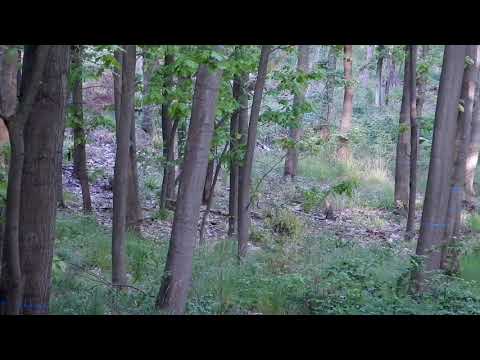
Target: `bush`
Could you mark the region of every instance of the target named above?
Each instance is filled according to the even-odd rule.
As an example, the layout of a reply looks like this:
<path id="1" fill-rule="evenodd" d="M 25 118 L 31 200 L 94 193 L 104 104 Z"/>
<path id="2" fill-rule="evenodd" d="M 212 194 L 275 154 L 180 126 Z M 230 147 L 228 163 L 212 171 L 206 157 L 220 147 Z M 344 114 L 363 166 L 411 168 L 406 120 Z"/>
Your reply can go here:
<path id="1" fill-rule="evenodd" d="M 299 217 L 296 216 L 292 211 L 285 209 L 277 209 L 273 217 L 269 221 L 270 225 L 272 228 L 273 232 L 278 234 L 282 236 L 286 236 L 294 238 L 298 238 L 302 234 L 303 228 L 303 224 Z"/>

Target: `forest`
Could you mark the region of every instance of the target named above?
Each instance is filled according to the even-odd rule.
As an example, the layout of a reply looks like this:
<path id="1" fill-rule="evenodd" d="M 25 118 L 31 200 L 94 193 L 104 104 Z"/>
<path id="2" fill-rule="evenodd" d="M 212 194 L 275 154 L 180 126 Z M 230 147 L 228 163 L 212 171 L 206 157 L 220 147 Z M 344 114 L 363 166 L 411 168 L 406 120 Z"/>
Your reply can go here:
<path id="1" fill-rule="evenodd" d="M 0 45 L 0 315 L 480 315 L 480 193 L 478 161 L 480 150 L 480 45 L 85 45 Z"/>

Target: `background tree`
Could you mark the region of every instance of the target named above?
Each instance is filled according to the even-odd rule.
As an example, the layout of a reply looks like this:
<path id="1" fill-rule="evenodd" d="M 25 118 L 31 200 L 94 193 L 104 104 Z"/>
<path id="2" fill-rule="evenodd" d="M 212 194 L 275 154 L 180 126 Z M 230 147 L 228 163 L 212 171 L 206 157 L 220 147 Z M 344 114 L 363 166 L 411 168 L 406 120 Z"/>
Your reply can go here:
<path id="1" fill-rule="evenodd" d="M 81 187 L 83 203 L 83 209 L 85 213 L 91 212 L 92 208 L 86 160 L 86 144 L 85 125 L 83 111 L 83 85 L 82 52 L 82 45 L 73 46 L 72 59 L 72 67 L 71 76 L 73 85 L 72 90 L 73 127 L 74 145 L 73 157 L 74 171 L 73 169 L 74 174 L 79 180 Z"/>
<path id="2" fill-rule="evenodd" d="M 198 70 L 192 107 L 192 115 L 189 127 L 186 152 L 176 205 L 168 254 L 161 286 L 156 302 L 156 308 L 175 314 L 184 314 L 192 273 L 192 260 L 201 200 L 201 192 L 204 182 L 211 140 L 213 135 L 214 121 L 221 76 L 221 70 L 211 71 L 206 64 L 202 64 Z"/>
<path id="3" fill-rule="evenodd" d="M 302 119 L 301 108 L 305 100 L 306 84 L 305 82 L 295 93 L 293 103 L 293 111 L 298 113 L 297 117 L 294 122 L 290 127 L 289 132 L 289 139 L 293 145 L 288 147 L 285 162 L 284 173 L 284 177 L 289 177 L 292 179 L 296 176 L 298 165 L 298 151 L 295 144 L 300 140 L 302 124 Z M 309 57 L 310 47 L 306 45 L 298 45 L 298 54 L 297 69 L 298 77 L 309 72 Z"/>
<path id="4" fill-rule="evenodd" d="M 239 174 L 238 223 L 238 255 L 241 259 L 246 255 L 250 224 L 250 198 L 251 178 L 254 153 L 256 142 L 257 126 L 260 115 L 260 110 L 265 83 L 267 74 L 269 57 L 273 47 L 264 44 L 261 49 L 260 59 L 252 104 L 250 114 L 250 118 L 248 126 L 248 135 L 246 139 L 247 148 L 243 165 L 240 168 Z M 243 131 L 243 124 L 240 120 L 240 127 Z"/>
<path id="5" fill-rule="evenodd" d="M 344 45 L 344 75 L 345 85 L 343 107 L 342 115 L 340 123 L 340 129 L 341 135 L 339 138 L 339 145 L 337 151 L 337 157 L 343 161 L 348 161 L 351 157 L 351 152 L 348 138 L 352 125 L 353 103 L 353 85 L 352 64 L 353 60 L 352 45 Z"/>
<path id="6" fill-rule="evenodd" d="M 136 45 L 123 45 L 121 81 L 121 98 L 119 116 L 116 122 L 116 132 L 117 144 L 114 176 L 113 199 L 112 243 L 112 283 L 116 285 L 127 285 L 126 231 L 128 176 L 130 137 L 133 119 L 134 111 L 135 79 Z"/>

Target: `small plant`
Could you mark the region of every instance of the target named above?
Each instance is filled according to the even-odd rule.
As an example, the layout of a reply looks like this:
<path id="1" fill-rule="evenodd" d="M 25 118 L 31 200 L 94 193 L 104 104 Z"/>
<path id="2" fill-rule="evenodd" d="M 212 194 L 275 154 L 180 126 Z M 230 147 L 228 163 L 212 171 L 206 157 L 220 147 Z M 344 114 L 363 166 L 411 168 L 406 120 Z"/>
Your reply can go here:
<path id="1" fill-rule="evenodd" d="M 161 186 L 157 177 L 150 176 L 146 178 L 144 183 L 145 187 L 148 191 L 153 192 L 157 191 L 160 187 Z"/>
<path id="2" fill-rule="evenodd" d="M 153 219 L 158 220 L 164 221 L 169 220 L 173 220 L 173 213 L 171 210 L 163 208 L 164 209 L 160 209 L 154 213 L 153 218 Z"/>
<path id="3" fill-rule="evenodd" d="M 254 244 L 260 244 L 265 245 L 268 241 L 269 240 L 268 236 L 266 232 L 254 227 L 255 228 L 252 228 L 250 233 L 249 240 Z"/>
<path id="4" fill-rule="evenodd" d="M 94 183 L 98 180 L 105 177 L 105 172 L 104 170 L 100 168 L 96 168 L 88 173 L 88 179 L 90 183 Z"/>
<path id="5" fill-rule="evenodd" d="M 301 220 L 291 211 L 286 209 L 280 209 L 275 212 L 275 214 L 270 220 L 270 224 L 274 232 L 280 235 L 289 237 L 296 238 L 300 236 L 303 230 L 303 224 Z"/>
<path id="6" fill-rule="evenodd" d="M 321 206 L 328 194 L 328 192 L 322 191 L 316 188 L 312 188 L 303 192 L 303 210 L 308 213 L 315 209 L 316 207 Z"/>

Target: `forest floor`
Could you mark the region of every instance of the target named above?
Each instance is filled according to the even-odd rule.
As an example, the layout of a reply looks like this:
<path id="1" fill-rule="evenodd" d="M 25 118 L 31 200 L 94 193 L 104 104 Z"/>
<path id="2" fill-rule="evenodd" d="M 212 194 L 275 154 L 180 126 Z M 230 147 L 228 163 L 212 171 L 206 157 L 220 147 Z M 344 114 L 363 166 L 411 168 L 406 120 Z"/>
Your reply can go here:
<path id="1" fill-rule="evenodd" d="M 315 186 L 327 186 L 332 184 L 325 183 L 321 184 L 313 180 L 298 175 L 294 182 L 285 181 L 276 171 L 263 178 L 260 198 L 256 201 L 252 209 L 252 224 L 254 228 L 261 229 L 273 208 L 286 208 L 298 216 L 306 226 L 307 233 L 317 234 L 325 231 L 332 233 L 346 241 L 354 241 L 360 244 L 378 243 L 386 246 L 403 241 L 405 217 L 391 210 L 359 207 L 341 208 L 335 210 L 335 220 L 327 219 L 321 207 L 308 212 L 302 210 L 302 201 L 299 197 L 301 190 Z M 110 228 L 113 205 L 113 194 L 111 186 L 115 159 L 115 145 L 113 133 L 105 130 L 97 130 L 91 133 L 87 148 L 87 166 L 93 174 L 99 174 L 90 185 L 92 204 L 97 222 Z M 227 238 L 228 217 L 228 176 L 222 168 L 215 192 L 214 204 L 209 215 L 205 233 L 207 242 L 221 241 Z M 143 220 L 141 226 L 141 235 L 153 239 L 168 239 L 171 229 L 171 218 L 163 220 L 154 217 L 158 210 L 154 196 L 143 196 L 142 200 Z M 73 163 L 63 165 L 63 177 L 66 206 L 65 212 L 78 214 L 82 213 L 81 190 L 79 182 L 73 175 Z M 139 153 L 151 146 L 149 139 L 142 130 L 137 130 L 137 147 Z M 258 148 L 256 157 L 260 158 L 271 149 Z M 250 248 L 256 249 L 255 244 L 249 243 Z M 202 215 L 206 207 L 202 206 Z M 406 247 L 407 252 L 412 247 Z M 159 168 L 156 175 L 161 173 Z"/>
<path id="2" fill-rule="evenodd" d="M 282 179 L 283 164 L 280 154 L 266 146 L 257 146 L 253 183 L 252 226 L 247 258 L 243 266 L 238 266 L 235 241 L 228 241 L 228 174 L 222 169 L 215 191 L 214 202 L 205 233 L 208 246 L 196 248 L 193 263 L 193 282 L 187 310 L 189 314 L 421 314 L 480 313 L 480 293 L 477 257 L 468 262 L 471 283 L 458 278 L 441 279 L 432 293 L 420 299 L 410 296 L 408 281 L 416 243 L 404 241 L 405 214 L 400 214 L 391 203 L 393 184 L 385 167 L 367 163 L 361 168 L 343 169 L 319 156 L 300 161 L 300 174 L 293 182 Z M 110 131 L 98 129 L 89 134 L 87 153 L 94 216 L 82 217 L 80 182 L 72 176 L 72 164 L 66 161 L 63 168 L 64 193 L 66 208 L 59 211 L 53 272 L 52 313 L 63 314 L 155 314 L 154 300 L 160 284 L 170 235 L 173 212 L 161 217 L 157 204 L 162 172 L 149 138 L 141 130 L 137 130 L 138 169 L 143 216 L 140 237 L 130 233 L 127 242 L 130 289 L 125 293 L 117 293 L 110 284 L 111 252 L 112 181 L 115 156 L 114 134 Z M 323 202 L 307 205 L 312 189 L 327 189 L 348 176 L 357 176 L 361 183 L 351 196 L 333 196 L 335 220 L 327 219 Z M 420 221 L 421 208 L 417 209 L 417 225 Z M 71 136 L 67 135 L 66 144 L 71 143 Z"/>

